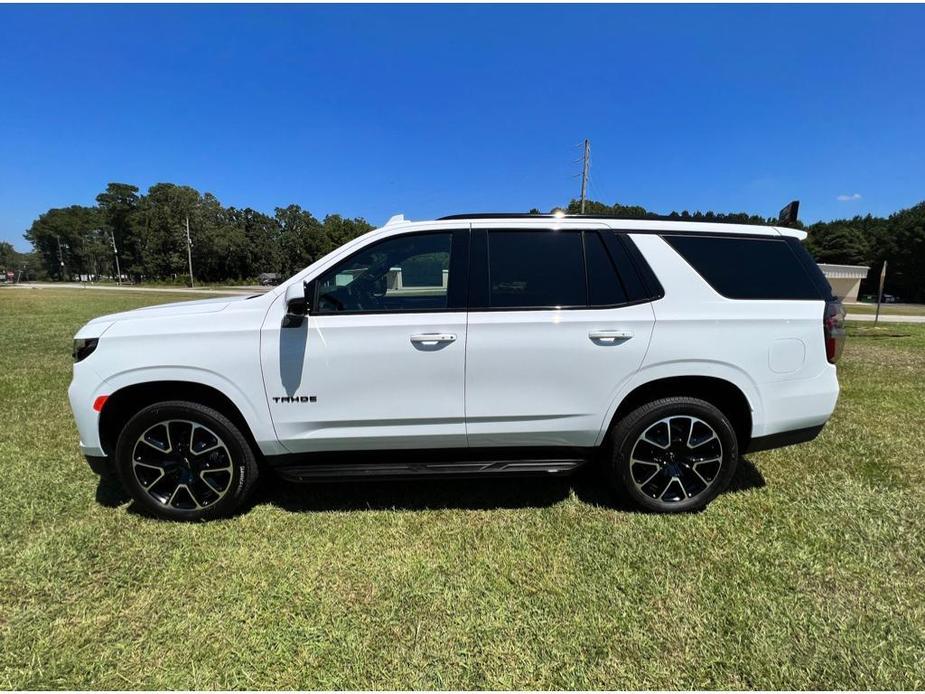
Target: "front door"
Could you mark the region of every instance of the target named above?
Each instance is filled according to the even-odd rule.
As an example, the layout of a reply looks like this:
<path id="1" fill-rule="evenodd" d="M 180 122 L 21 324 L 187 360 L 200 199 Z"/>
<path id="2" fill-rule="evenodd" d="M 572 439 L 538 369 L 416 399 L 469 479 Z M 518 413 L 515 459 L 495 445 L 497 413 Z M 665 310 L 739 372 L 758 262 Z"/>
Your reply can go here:
<path id="1" fill-rule="evenodd" d="M 269 405 L 278 439 L 291 452 L 400 448 L 465 447 L 464 384 L 466 333 L 465 290 L 468 232 L 438 231 L 392 236 L 363 248 L 314 279 L 315 292 L 309 316 L 300 328 L 281 328 L 278 320 L 267 319 L 262 347 L 264 370 Z"/>

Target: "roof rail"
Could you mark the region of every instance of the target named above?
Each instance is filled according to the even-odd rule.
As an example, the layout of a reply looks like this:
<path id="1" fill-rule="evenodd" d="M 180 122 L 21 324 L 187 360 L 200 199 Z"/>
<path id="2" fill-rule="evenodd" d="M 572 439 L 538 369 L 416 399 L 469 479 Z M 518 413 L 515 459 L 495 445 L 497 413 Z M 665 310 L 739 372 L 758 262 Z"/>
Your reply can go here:
<path id="1" fill-rule="evenodd" d="M 554 216 L 552 214 L 542 213 L 527 213 L 505 212 L 497 213 L 484 213 L 456 214 L 439 217 L 437 221 L 444 220 L 474 219 L 487 218 L 518 218 L 522 217 L 541 218 L 549 218 Z"/>
<path id="2" fill-rule="evenodd" d="M 658 221 L 687 222 L 696 223 L 730 223 L 688 218 L 679 216 L 658 215 L 649 213 L 644 216 L 589 214 L 516 213 L 504 212 L 502 213 L 485 213 L 457 214 L 440 217 L 439 220 L 489 219 L 494 218 L 507 219 L 514 218 L 597 219 L 640 221 L 645 221 L 649 220 Z"/>

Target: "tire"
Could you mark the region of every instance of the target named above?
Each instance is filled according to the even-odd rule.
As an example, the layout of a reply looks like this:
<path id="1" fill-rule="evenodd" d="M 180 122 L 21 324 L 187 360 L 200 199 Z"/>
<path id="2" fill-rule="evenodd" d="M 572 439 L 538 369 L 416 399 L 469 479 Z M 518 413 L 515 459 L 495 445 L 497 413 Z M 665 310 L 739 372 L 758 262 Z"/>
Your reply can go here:
<path id="1" fill-rule="evenodd" d="M 702 509 L 727 487 L 735 471 L 739 456 L 737 438 L 729 419 L 713 405 L 701 399 L 680 396 L 660 399 L 641 406 L 633 411 L 615 426 L 611 433 L 612 454 L 609 474 L 612 484 L 639 508 L 658 513 L 688 512 Z"/>
<path id="2" fill-rule="evenodd" d="M 180 521 L 202 521 L 227 516 L 239 509 L 253 491 L 258 475 L 258 467 L 254 452 L 239 428 L 220 412 L 196 403 L 180 401 L 170 401 L 147 406 L 130 419 L 120 434 L 116 445 L 115 468 L 126 490 L 140 507 L 159 518 Z"/>

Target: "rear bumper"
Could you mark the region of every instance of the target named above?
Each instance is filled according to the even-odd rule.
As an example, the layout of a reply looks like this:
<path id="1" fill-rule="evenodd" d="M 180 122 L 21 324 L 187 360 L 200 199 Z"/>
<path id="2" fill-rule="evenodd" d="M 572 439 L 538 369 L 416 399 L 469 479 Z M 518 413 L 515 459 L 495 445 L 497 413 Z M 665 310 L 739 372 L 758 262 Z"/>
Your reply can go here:
<path id="1" fill-rule="evenodd" d="M 816 434 L 831 416 L 837 404 L 839 389 L 835 365 L 826 364 L 815 378 L 785 380 L 763 384 L 761 388 L 764 411 L 761 417 L 756 419 L 752 433 L 755 440 L 771 437 L 792 435 L 797 436 L 793 432 L 810 431 L 815 430 Z"/>
<path id="2" fill-rule="evenodd" d="M 779 448 L 811 441 L 817 437 L 824 427 L 824 423 L 820 425 L 781 432 L 765 436 L 756 437 L 752 439 L 744 452 L 748 453 Z"/>

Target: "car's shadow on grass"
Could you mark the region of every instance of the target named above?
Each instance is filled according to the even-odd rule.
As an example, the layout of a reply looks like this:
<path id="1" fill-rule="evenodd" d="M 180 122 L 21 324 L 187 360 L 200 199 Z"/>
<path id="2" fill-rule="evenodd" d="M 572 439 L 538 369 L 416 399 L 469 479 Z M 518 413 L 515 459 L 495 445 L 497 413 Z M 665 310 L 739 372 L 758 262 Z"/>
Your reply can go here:
<path id="1" fill-rule="evenodd" d="M 595 465 L 590 465 L 567 477 L 551 478 L 536 477 L 481 479 L 448 479 L 381 481 L 352 481 L 294 484 L 270 475 L 263 482 L 251 505 L 270 504 L 294 513 L 311 512 L 381 510 L 403 510 L 408 511 L 453 509 L 474 510 L 536 508 L 551 506 L 568 498 L 573 494 L 581 501 L 591 505 L 635 513 L 638 509 L 610 488 L 601 470 Z M 761 473 L 749 460 L 742 458 L 726 493 L 740 492 L 764 487 L 766 483 Z"/>
<path id="2" fill-rule="evenodd" d="M 611 489 L 598 466 L 589 465 L 571 476 L 556 478 L 529 477 L 519 478 L 374 481 L 351 481 L 292 484 L 270 474 L 263 478 L 255 496 L 243 511 L 258 505 L 269 504 L 293 513 L 378 510 L 399 510 L 410 511 L 450 509 L 477 510 L 533 508 L 552 506 L 574 495 L 581 501 L 590 505 L 637 513 L 637 508 Z M 762 488 L 767 484 L 760 471 L 747 458 L 741 458 L 726 494 Z M 109 508 L 118 507 L 130 500 L 117 477 L 99 478 L 96 494 L 96 503 Z M 150 516 L 132 503 L 128 511 L 145 516 Z"/>
<path id="3" fill-rule="evenodd" d="M 114 508 L 120 506 L 130 500 L 130 497 L 123 487 L 118 477 L 114 475 L 103 475 L 99 477 L 95 497 L 96 502 L 100 505 L 109 508 Z"/>

